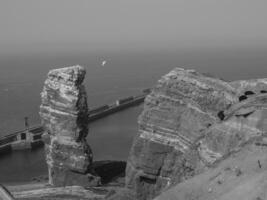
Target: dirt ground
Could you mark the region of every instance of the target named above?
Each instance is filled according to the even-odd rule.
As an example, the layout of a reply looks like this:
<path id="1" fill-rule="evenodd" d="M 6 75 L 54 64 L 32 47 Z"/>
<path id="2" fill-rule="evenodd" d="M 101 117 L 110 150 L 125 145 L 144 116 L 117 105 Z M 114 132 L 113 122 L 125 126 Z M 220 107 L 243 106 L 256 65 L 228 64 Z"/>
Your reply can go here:
<path id="1" fill-rule="evenodd" d="M 175 186 L 169 190 L 163 193 L 154 200 L 267 200 L 267 146 L 258 146 L 254 144 L 251 144 L 244 147 L 241 151 L 231 155 L 230 157 L 218 164 L 218 166 L 211 169 L 202 174 L 198 175 L 193 178 Z"/>

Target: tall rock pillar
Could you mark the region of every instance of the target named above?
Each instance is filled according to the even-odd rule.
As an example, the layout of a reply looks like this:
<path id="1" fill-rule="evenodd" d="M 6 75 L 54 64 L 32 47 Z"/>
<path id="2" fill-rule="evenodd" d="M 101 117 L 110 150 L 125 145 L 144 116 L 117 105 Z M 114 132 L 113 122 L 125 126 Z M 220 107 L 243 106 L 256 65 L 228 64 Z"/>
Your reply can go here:
<path id="1" fill-rule="evenodd" d="M 91 174 L 92 156 L 92 152 L 86 141 L 86 137 L 88 133 L 88 122 L 87 117 L 88 111 L 86 91 L 84 85 L 82 84 L 86 73 L 84 67 L 78 66 L 74 66 L 64 68 L 56 69 L 49 71 L 41 96 L 40 116 L 45 132 L 43 136 L 45 143 L 45 150 L 49 176 L 49 183 L 54 186 L 77 185 L 88 186 L 98 184 L 98 178 Z"/>

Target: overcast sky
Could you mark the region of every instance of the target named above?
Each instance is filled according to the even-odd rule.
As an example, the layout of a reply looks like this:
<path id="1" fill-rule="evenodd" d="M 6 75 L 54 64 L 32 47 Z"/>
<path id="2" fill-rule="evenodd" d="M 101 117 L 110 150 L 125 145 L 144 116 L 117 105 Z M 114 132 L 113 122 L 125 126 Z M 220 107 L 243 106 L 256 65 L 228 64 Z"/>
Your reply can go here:
<path id="1" fill-rule="evenodd" d="M 19 51 L 28 52 L 40 49 L 53 48 L 60 50 L 66 48 L 83 48 L 91 50 L 130 50 L 163 48 L 167 49 L 189 47 L 197 48 L 213 46 L 237 46 L 241 45 L 254 46 L 263 46 L 267 45 L 267 0 L 1 0 L 0 7 L 0 53 L 9 53 L 15 51 Z"/>

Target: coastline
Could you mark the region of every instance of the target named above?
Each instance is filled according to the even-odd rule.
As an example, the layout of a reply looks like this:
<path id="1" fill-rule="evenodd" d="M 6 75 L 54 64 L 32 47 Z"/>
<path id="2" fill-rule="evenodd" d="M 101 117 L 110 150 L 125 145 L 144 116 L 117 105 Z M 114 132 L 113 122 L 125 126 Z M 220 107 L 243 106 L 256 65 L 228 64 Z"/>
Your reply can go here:
<path id="1" fill-rule="evenodd" d="M 46 198 L 57 199 L 64 199 L 64 196 L 70 199 L 77 199 L 100 198 L 102 199 L 111 193 L 112 195 L 116 190 L 124 188 L 125 182 L 125 174 L 126 162 L 122 161 L 114 161 L 107 160 L 103 161 L 97 161 L 93 163 L 93 169 L 98 176 L 100 176 L 102 181 L 100 186 L 94 187 L 90 187 L 86 188 L 79 186 L 54 187 L 49 184 L 47 180 L 45 181 L 46 177 L 42 177 L 39 181 L 19 182 L 21 183 L 16 182 L 3 184 L 16 199 L 36 199 L 38 196 L 38 199 Z"/>

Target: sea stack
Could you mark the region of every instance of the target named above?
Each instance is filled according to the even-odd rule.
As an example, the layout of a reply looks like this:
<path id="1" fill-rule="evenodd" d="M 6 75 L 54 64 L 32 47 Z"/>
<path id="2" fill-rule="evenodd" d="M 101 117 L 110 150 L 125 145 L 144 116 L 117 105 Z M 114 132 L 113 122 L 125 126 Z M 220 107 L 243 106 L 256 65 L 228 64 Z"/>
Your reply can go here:
<path id="1" fill-rule="evenodd" d="M 100 179 L 91 173 L 92 160 L 92 152 L 90 147 L 85 140 L 88 133 L 88 122 L 87 118 L 88 114 L 87 97 L 83 82 L 86 72 L 84 67 L 80 66 L 72 66 L 49 71 L 41 96 L 40 116 L 45 132 L 43 136 L 45 143 L 45 150 L 49 176 L 49 183 L 54 186 L 78 185 L 87 186 L 97 185 Z"/>

